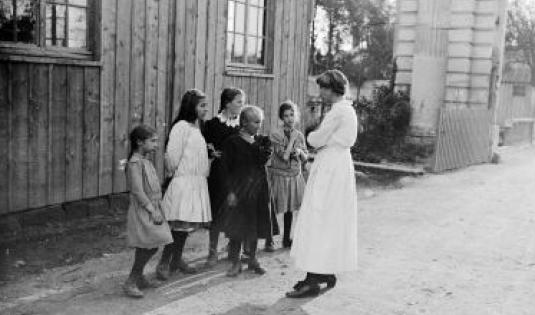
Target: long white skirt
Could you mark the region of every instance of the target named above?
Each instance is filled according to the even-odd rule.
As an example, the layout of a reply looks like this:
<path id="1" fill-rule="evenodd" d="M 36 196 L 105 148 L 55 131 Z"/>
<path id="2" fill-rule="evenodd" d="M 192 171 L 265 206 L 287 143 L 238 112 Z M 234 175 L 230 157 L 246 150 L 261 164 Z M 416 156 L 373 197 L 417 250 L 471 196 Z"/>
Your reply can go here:
<path id="1" fill-rule="evenodd" d="M 298 268 L 308 272 L 327 274 L 331 274 L 355 270 L 357 269 L 357 198 L 354 168 L 349 149 L 340 147 L 328 147 L 318 153 L 312 166 L 306 186 L 303 200 L 295 228 L 291 254 Z"/>

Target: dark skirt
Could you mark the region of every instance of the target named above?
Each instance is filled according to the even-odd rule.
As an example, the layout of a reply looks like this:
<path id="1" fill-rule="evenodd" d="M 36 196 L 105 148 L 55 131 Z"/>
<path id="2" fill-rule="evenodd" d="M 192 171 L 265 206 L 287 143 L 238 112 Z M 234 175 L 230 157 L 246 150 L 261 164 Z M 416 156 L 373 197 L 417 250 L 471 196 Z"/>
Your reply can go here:
<path id="1" fill-rule="evenodd" d="M 229 206 L 225 200 L 220 217 L 219 226 L 228 238 L 237 240 L 262 239 L 268 238 L 273 235 L 274 223 L 273 225 L 274 213 L 270 206 L 270 198 L 269 189 L 266 176 L 255 176 L 255 178 L 249 178 L 243 181 L 239 187 L 234 186 L 238 202 L 236 206 Z"/>
<path id="2" fill-rule="evenodd" d="M 212 226 L 217 228 L 220 220 L 220 216 L 221 210 L 226 200 L 226 194 L 224 190 L 224 180 L 222 174 L 220 160 L 216 158 L 212 163 L 209 176 L 207 180 L 208 184 L 209 193 L 211 209 L 212 217 Z"/>

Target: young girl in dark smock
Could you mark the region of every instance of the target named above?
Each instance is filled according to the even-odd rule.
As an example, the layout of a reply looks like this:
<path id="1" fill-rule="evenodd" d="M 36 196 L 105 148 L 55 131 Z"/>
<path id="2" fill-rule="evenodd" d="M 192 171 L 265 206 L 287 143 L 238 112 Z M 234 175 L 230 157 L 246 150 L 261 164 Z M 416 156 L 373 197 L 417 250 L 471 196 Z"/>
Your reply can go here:
<path id="1" fill-rule="evenodd" d="M 224 179 L 226 200 L 222 211 L 220 225 L 222 230 L 229 239 L 229 257 L 233 266 L 228 270 L 227 275 L 232 277 L 238 275 L 241 271 L 240 253 L 242 245 L 247 246 L 249 250 L 248 268 L 259 275 L 265 273 L 256 258 L 257 243 L 259 238 L 269 238 L 272 229 L 270 203 L 270 193 L 265 166 L 271 155 L 271 145 L 269 138 L 257 135 L 262 122 L 262 111 L 256 106 L 246 106 L 240 114 L 240 133 L 229 137 L 224 143 L 221 162 Z"/>
<path id="2" fill-rule="evenodd" d="M 210 157 L 213 158 L 208 179 L 208 183 L 212 216 L 212 223 L 210 228 L 209 241 L 209 252 L 206 267 L 213 267 L 218 261 L 217 250 L 220 231 L 219 225 L 220 211 L 223 203 L 226 199 L 223 189 L 223 180 L 221 172 L 221 165 L 220 160 L 223 143 L 230 136 L 238 133 L 239 129 L 239 115 L 245 99 L 245 95 L 242 90 L 235 88 L 225 88 L 222 93 L 220 107 L 218 115 L 205 123 L 203 130 L 203 134 L 210 149 Z"/>

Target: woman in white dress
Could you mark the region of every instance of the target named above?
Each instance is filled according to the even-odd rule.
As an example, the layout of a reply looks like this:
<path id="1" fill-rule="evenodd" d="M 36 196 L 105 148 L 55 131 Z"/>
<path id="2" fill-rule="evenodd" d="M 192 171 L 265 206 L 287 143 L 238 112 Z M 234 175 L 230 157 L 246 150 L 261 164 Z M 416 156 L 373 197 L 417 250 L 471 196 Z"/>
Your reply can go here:
<path id="1" fill-rule="evenodd" d="M 351 102 L 343 98 L 349 82 L 341 71 L 328 70 L 317 78 L 316 82 L 319 86 L 321 96 L 325 102 L 332 104 L 332 108 L 326 115 L 317 130 L 310 133 L 307 139 L 310 145 L 318 151 L 310 171 L 295 229 L 291 253 L 298 268 L 307 272 L 306 278 L 295 285 L 294 290 L 286 294 L 290 299 L 317 295 L 320 291 L 320 284 L 326 283 L 328 288 L 334 287 L 336 283 L 335 273 L 357 270 L 357 201 L 354 168 L 349 148 L 354 145 L 357 137 L 357 117 Z"/>
<path id="2" fill-rule="evenodd" d="M 207 113 L 207 104 L 205 94 L 197 89 L 187 90 L 182 99 L 178 115 L 172 125 L 166 146 L 165 164 L 168 175 L 172 177 L 161 204 L 164 215 L 170 226 L 174 242 L 165 246 L 159 263 L 156 270 L 157 278 L 164 281 L 169 277 L 169 273 L 179 270 L 185 273 L 196 273 L 195 268 L 189 266 L 182 260 L 182 252 L 189 233 L 203 227 L 208 227 L 211 221 L 211 214 L 207 180 L 210 165 L 208 155 L 207 145 L 200 131 L 200 126 Z"/>

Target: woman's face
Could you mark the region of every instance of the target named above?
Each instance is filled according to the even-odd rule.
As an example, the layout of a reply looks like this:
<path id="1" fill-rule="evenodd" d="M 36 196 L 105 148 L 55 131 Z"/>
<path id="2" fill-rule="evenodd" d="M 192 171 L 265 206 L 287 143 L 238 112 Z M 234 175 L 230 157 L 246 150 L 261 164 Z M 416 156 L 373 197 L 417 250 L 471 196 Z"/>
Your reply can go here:
<path id="1" fill-rule="evenodd" d="M 320 96 L 323 100 L 323 101 L 327 103 L 331 103 L 333 102 L 334 94 L 331 89 L 323 87 L 320 87 Z"/>
<path id="2" fill-rule="evenodd" d="M 283 112 L 282 120 L 285 126 L 291 128 L 293 128 L 295 124 L 295 115 L 294 110 L 288 109 Z"/>
<path id="3" fill-rule="evenodd" d="M 207 100 L 204 98 L 200 100 L 196 107 L 196 109 L 197 119 L 202 120 L 204 120 L 207 114 L 208 110 L 207 104 Z"/>
<path id="4" fill-rule="evenodd" d="M 241 94 L 237 94 L 231 102 L 226 105 L 227 110 L 230 115 L 234 116 L 238 116 L 240 113 L 244 103 L 245 99 L 245 97 Z"/>

